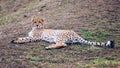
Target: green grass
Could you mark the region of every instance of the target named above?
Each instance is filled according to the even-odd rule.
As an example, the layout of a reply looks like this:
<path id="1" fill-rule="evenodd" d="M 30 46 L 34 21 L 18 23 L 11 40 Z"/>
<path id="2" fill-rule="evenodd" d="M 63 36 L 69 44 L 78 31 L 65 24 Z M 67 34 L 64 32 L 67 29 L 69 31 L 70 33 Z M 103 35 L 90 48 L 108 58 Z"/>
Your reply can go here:
<path id="1" fill-rule="evenodd" d="M 89 40 L 93 40 L 99 42 L 105 42 L 106 41 L 105 37 L 108 36 L 112 35 L 108 32 L 102 29 L 94 29 L 88 28 L 90 29 L 86 28 L 85 29 L 81 29 L 78 34 L 82 33 L 80 34 L 82 34 L 84 39 Z"/>
<path id="2" fill-rule="evenodd" d="M 114 31 L 119 31 L 120 29 L 116 28 L 109 27 L 109 30 Z"/>
<path id="3" fill-rule="evenodd" d="M 23 60 L 21 59 L 14 59 L 15 62 L 21 62 Z"/>
<path id="4" fill-rule="evenodd" d="M 104 59 L 97 57 L 99 58 L 97 58 L 93 60 L 92 60 L 90 64 L 92 65 L 100 68 L 100 67 L 104 68 L 105 67 L 110 67 L 115 66 L 119 64 L 120 64 L 120 62 L 112 60 L 108 60 Z"/>
<path id="5" fill-rule="evenodd" d="M 118 65 L 119 67 L 120 63 L 119 61 L 112 60 L 108 60 L 98 57 L 93 57 L 92 61 L 91 59 L 89 63 L 85 64 L 76 64 L 76 68 L 117 68 Z"/>
<path id="6" fill-rule="evenodd" d="M 95 52 L 93 51 L 97 52 L 101 52 L 102 50 L 102 48 L 91 46 L 85 50 L 89 51 L 88 52 L 90 51 Z"/>
<path id="7" fill-rule="evenodd" d="M 12 61 L 12 59 L 10 58 L 6 58 L 8 59 L 5 59 L 1 61 L 0 62 L 1 63 L 8 63 Z"/>
<path id="8" fill-rule="evenodd" d="M 116 59 L 116 55 L 109 55 L 104 57 L 106 58 L 104 59 L 111 60 L 115 60 Z"/>
<path id="9" fill-rule="evenodd" d="M 14 56 L 18 54 L 17 52 L 12 52 L 12 56 L 13 54 Z"/>
<path id="10" fill-rule="evenodd" d="M 73 62 L 79 60 L 79 58 L 74 57 L 71 57 L 63 59 L 68 62 Z"/>
<path id="11" fill-rule="evenodd" d="M 79 46 L 79 51 L 84 52 L 101 52 L 102 50 L 103 49 L 98 47 L 92 46 L 81 46 L 80 48 Z"/>
<path id="12" fill-rule="evenodd" d="M 116 19 L 112 19 L 108 21 L 111 23 L 119 23 L 120 21 L 120 20 Z"/>
<path id="13" fill-rule="evenodd" d="M 90 20 L 87 22 L 93 25 L 102 24 L 107 23 L 105 21 L 101 20 Z"/>
<path id="14" fill-rule="evenodd" d="M 26 59 L 32 61 L 39 61 L 44 57 L 34 56 L 26 56 Z"/>
<path id="15" fill-rule="evenodd" d="M 46 68 L 53 68 L 62 67 L 58 65 L 58 66 L 54 63 L 46 62 L 42 65 Z"/>
<path id="16" fill-rule="evenodd" d="M 8 16 L 6 16 L 0 17 L 0 25 L 5 25 L 3 24 L 9 23 L 13 20 L 14 16 L 10 15 Z"/>

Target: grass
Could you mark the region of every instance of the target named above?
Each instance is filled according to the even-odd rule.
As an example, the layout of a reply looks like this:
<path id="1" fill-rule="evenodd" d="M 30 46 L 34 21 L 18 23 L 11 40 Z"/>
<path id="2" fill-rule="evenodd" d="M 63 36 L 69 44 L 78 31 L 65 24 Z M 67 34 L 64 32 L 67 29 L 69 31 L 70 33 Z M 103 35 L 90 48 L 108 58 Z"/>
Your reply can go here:
<path id="1" fill-rule="evenodd" d="M 120 29 L 116 28 L 113 28 L 109 27 L 109 30 L 114 31 L 119 31 Z"/>
<path id="2" fill-rule="evenodd" d="M 72 58 L 70 57 L 68 58 L 66 58 L 65 61 L 67 60 L 70 62 L 66 63 L 59 63 L 61 64 L 57 63 L 47 62 L 47 61 L 41 65 L 45 66 L 44 67 L 54 68 L 59 67 L 63 67 L 61 66 L 66 64 L 66 67 L 72 67 L 72 66 L 76 68 L 106 68 L 111 67 L 109 68 L 113 67 L 111 68 L 116 67 L 120 64 L 120 62 L 119 61 L 109 60 L 104 59 L 99 57 L 93 57 L 93 59 L 91 59 L 89 63 L 87 63 L 83 60 L 81 60 L 79 59 L 79 62 L 75 62 L 78 61 L 78 59 L 77 58 L 73 58 L 72 56 Z M 69 63 L 72 61 L 73 64 Z"/>
<path id="3" fill-rule="evenodd" d="M 110 33 L 102 29 L 94 29 L 88 28 L 84 28 L 80 30 L 78 34 L 82 33 L 84 39 L 89 40 L 94 40 L 98 42 L 105 42 L 106 40 L 104 37 L 112 35 Z"/>
<path id="4" fill-rule="evenodd" d="M 13 54 L 14 56 L 18 54 L 17 52 L 12 52 L 12 56 Z"/>
<path id="5" fill-rule="evenodd" d="M 21 62 L 23 60 L 21 59 L 14 59 L 15 62 Z"/>
<path id="6" fill-rule="evenodd" d="M 7 22 L 10 22 L 12 20 L 13 16 L 9 15 L 11 16 L 6 16 L 0 17 L 0 25 L 4 25 L 6 21 Z"/>
<path id="7" fill-rule="evenodd" d="M 112 19 L 108 21 L 111 23 L 119 23 L 120 21 L 120 20 L 116 19 Z"/>
<path id="8" fill-rule="evenodd" d="M 110 67 L 116 66 L 116 65 L 120 64 L 120 62 L 112 60 L 108 60 L 104 59 L 97 57 L 99 58 L 97 58 L 93 60 L 92 60 L 90 64 L 99 68 Z"/>
<path id="9" fill-rule="evenodd" d="M 42 57 L 34 56 L 26 56 L 26 59 L 32 61 L 40 61 Z"/>
<path id="10" fill-rule="evenodd" d="M 85 50 L 89 51 L 88 52 L 90 51 L 95 52 L 93 51 L 100 52 L 102 51 L 102 49 L 98 47 L 91 46 Z"/>
<path id="11" fill-rule="evenodd" d="M 8 59 L 2 59 L 4 60 L 0 61 L 0 63 L 8 63 L 12 61 L 12 59 L 10 58 L 6 58 Z"/>
<path id="12" fill-rule="evenodd" d="M 7 23 L 7 24 L 12 22 L 12 20 L 16 18 L 16 16 L 21 14 L 25 12 L 26 11 L 28 11 L 32 9 L 38 4 L 40 0 L 36 0 L 33 4 L 33 2 L 28 5 L 27 7 L 19 9 L 18 11 L 11 14 L 9 14 L 5 16 L 1 16 L 0 19 L 0 25 L 3 25 Z M 2 13 L 2 12 L 1 11 L 1 13 Z"/>
<path id="13" fill-rule="evenodd" d="M 71 57 L 63 59 L 68 62 L 73 62 L 79 60 L 79 58 L 74 57 Z"/>
<path id="14" fill-rule="evenodd" d="M 116 59 L 116 55 L 109 55 L 104 57 L 106 58 L 104 59 L 111 60 L 115 60 Z"/>
<path id="15" fill-rule="evenodd" d="M 101 20 L 89 20 L 88 22 L 93 25 L 102 24 L 107 23 L 105 21 Z"/>
<path id="16" fill-rule="evenodd" d="M 92 46 L 80 46 L 79 49 L 79 51 L 84 52 L 101 52 L 102 50 L 103 49 L 98 47 Z"/>

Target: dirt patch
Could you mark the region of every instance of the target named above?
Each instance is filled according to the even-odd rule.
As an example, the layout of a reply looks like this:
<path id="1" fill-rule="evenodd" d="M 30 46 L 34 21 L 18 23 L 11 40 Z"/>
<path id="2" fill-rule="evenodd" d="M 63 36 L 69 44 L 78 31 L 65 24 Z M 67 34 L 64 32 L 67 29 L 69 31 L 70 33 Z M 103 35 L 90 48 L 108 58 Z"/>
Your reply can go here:
<path id="1" fill-rule="evenodd" d="M 11 1 L 4 0 L 0 0 L 0 13 L 1 13 L 0 17 L 14 12 L 17 12 L 19 9 L 24 8 L 31 2 L 33 1 L 31 0 L 20 0 L 22 1 L 14 0 L 9 0 Z"/>

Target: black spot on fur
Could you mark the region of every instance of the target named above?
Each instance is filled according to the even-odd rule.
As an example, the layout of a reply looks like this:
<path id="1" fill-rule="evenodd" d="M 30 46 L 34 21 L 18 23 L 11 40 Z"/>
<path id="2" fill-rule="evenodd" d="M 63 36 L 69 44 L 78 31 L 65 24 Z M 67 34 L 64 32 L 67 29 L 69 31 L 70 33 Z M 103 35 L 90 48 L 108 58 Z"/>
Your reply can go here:
<path id="1" fill-rule="evenodd" d="M 73 43 L 72 40 L 68 40 L 65 42 L 67 45 L 71 45 Z"/>
<path id="2" fill-rule="evenodd" d="M 9 43 L 16 43 L 14 41 L 16 40 L 13 40 Z"/>

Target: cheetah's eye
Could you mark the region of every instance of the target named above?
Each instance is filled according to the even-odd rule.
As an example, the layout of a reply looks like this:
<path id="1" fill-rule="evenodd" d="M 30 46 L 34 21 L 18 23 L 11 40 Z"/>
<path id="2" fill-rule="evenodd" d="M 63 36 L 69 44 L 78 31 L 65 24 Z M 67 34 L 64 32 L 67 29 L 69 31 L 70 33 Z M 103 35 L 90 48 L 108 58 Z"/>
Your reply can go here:
<path id="1" fill-rule="evenodd" d="M 41 23 L 41 21 L 38 22 Z"/>

